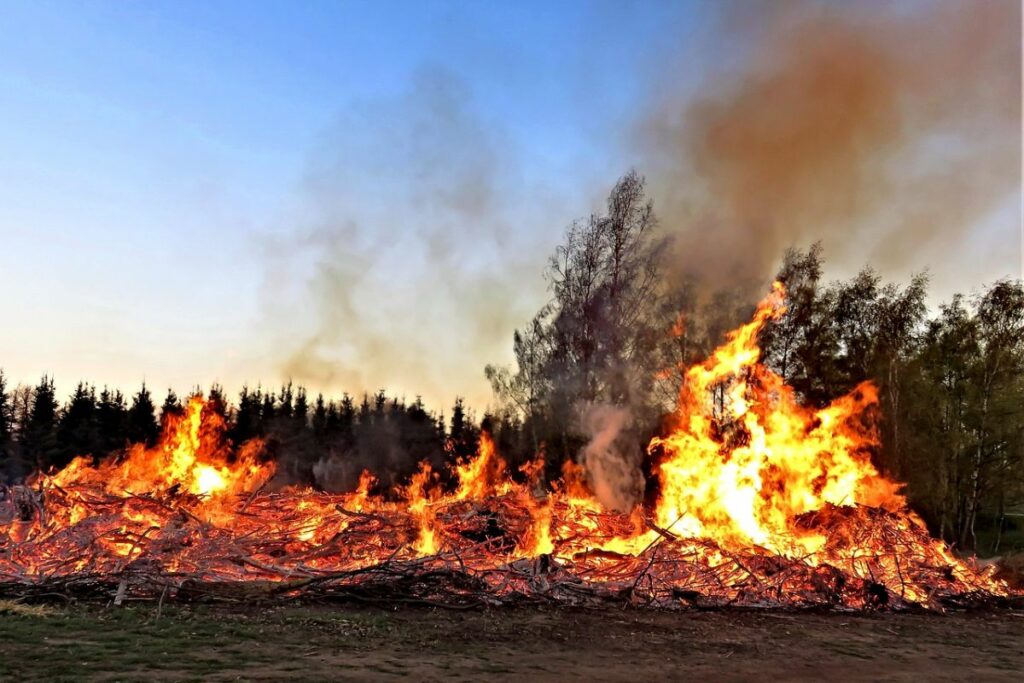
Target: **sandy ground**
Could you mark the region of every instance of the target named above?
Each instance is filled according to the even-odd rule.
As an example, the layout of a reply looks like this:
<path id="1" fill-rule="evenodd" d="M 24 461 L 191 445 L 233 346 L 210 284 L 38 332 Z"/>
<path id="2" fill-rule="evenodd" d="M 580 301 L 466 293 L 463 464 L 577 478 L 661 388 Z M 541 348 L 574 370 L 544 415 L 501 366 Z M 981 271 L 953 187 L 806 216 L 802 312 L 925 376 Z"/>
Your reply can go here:
<path id="1" fill-rule="evenodd" d="M 628 681 L 662 680 L 771 681 L 1024 681 L 1024 613 L 1003 611 L 950 614 L 881 614 L 865 615 L 737 611 L 700 612 L 596 611 L 519 609 L 459 612 L 422 609 L 383 610 L 317 606 L 234 609 L 165 607 L 158 618 L 152 605 L 114 609 L 81 606 L 35 614 L 0 607 L 0 677 L 4 680 L 310 680 L 433 680 Z"/>

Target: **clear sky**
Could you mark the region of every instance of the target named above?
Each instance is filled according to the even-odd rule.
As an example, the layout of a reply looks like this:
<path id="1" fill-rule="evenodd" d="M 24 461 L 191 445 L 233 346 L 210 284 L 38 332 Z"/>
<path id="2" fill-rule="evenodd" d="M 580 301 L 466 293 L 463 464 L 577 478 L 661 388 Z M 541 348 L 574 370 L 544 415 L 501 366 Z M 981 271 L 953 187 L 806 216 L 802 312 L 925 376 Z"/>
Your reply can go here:
<path id="1" fill-rule="evenodd" d="M 34 382 L 43 372 L 54 374 L 63 394 L 80 378 L 133 390 L 143 378 L 159 393 L 219 380 L 234 392 L 244 383 L 274 385 L 291 376 L 315 389 L 363 391 L 385 386 L 410 398 L 419 392 L 440 408 L 460 393 L 482 408 L 488 397 L 482 366 L 509 360 L 512 330 L 545 300 L 542 263 L 569 220 L 592 211 L 615 178 L 636 161 L 625 144 L 637 104 L 668 78 L 683 96 L 744 47 L 722 50 L 716 3 L 484 2 L 39 2 L 0 2 L 0 365 L 14 381 Z M 1017 221 L 1013 203 L 1006 203 L 1001 221 Z"/>

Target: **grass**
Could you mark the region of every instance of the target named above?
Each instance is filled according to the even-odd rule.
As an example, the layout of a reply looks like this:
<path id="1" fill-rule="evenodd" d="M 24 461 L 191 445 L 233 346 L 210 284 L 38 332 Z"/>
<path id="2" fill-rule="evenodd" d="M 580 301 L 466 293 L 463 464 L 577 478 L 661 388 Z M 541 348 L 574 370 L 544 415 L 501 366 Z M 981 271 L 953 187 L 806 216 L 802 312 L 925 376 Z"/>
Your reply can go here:
<path id="1" fill-rule="evenodd" d="M 12 616 L 37 617 L 35 618 L 50 616 L 57 612 L 52 608 L 44 605 L 31 605 L 9 600 L 0 600 L 0 616 L 4 616 L 8 615 Z"/>
<path id="2" fill-rule="evenodd" d="M 300 652 L 309 645 L 309 633 L 346 637 L 365 635 L 383 627 L 384 622 L 379 615 L 360 616 L 347 613 L 305 613 L 300 610 L 273 615 L 272 619 L 199 609 L 164 609 L 158 619 L 152 607 L 105 609 L 75 607 L 65 610 L 0 602 L 0 679 L 44 678 L 56 681 L 77 681 L 102 674 L 120 674 L 130 679 L 141 678 L 144 672 L 165 672 L 177 680 L 205 680 L 208 675 L 227 669 L 252 669 L 270 665 L 281 666 L 282 650 Z"/>
<path id="3" fill-rule="evenodd" d="M 1020 612 L 985 612 L 943 616 L 932 614 L 824 614 L 765 611 L 677 612 L 627 610 L 520 609 L 455 611 L 303 605 L 230 607 L 170 604 L 159 613 L 153 604 L 130 604 L 117 608 L 78 604 L 58 608 L 0 601 L 0 680 L 92 681 L 345 680 L 476 681 L 490 679 L 546 681 L 577 680 L 664 680 L 675 676 L 729 680 L 756 678 L 821 680 L 841 671 L 845 681 L 875 681 L 883 671 L 893 680 L 1016 680 L 1024 667 L 1024 619 Z"/>

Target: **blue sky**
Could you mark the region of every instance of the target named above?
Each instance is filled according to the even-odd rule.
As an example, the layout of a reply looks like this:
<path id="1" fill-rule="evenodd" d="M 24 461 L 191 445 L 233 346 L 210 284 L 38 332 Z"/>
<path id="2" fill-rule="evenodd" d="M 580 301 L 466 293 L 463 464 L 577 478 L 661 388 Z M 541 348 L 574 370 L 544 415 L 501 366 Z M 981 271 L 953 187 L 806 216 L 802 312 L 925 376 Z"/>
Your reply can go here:
<path id="1" fill-rule="evenodd" d="M 15 380 L 33 382 L 43 372 L 54 373 L 63 392 L 81 377 L 130 389 L 144 378 L 160 392 L 219 380 L 235 391 L 243 382 L 274 384 L 293 375 L 315 388 L 361 391 L 382 386 L 444 404 L 460 393 L 482 406 L 488 395 L 481 371 L 484 362 L 508 360 L 511 333 L 545 298 L 539 269 L 568 221 L 593 209 L 614 178 L 635 162 L 626 139 L 638 105 L 668 80 L 681 93 L 695 90 L 718 68 L 743 51 L 742 43 L 723 51 L 715 3 L 429 2 L 5 2 L 0 2 L 0 281 L 6 293 L 1 304 L 0 366 Z M 325 282 L 358 271 L 359 310 L 323 316 Z M 434 169 L 476 192 L 477 174 L 487 175 L 483 188 L 499 195 L 470 210 L 461 195 L 447 203 L 428 197 L 444 187 L 431 178 Z M 469 275 L 435 272 L 437 248 L 458 254 Z M 325 363 L 296 362 L 296 341 L 313 336 Z M 441 280 L 452 288 L 428 317 L 422 289 Z M 365 324 L 386 352 L 370 360 L 367 345 L 350 346 Z M 417 353 L 444 355 L 436 376 L 421 374 Z M 495 313 L 484 300 L 463 304 L 475 293 L 508 301 L 507 311 Z M 381 337 L 425 339 L 399 359 L 400 343 Z M 355 369 L 323 374 L 324 363 L 349 364 Z M 376 237 L 383 255 L 366 257 Z"/>
<path id="2" fill-rule="evenodd" d="M 464 89 L 474 114 L 495 127 L 518 156 L 517 167 L 556 196 L 581 198 L 579 178 L 611 168 L 610 149 L 597 141 L 612 134 L 641 84 L 634 76 L 639 61 L 666 36 L 667 21 L 687 31 L 695 16 L 656 4 L 634 13 L 595 3 L 480 3 L 82 2 L 3 3 L 0 30 L 0 241 L 0 268 L 8 293 L 2 310 L 6 330 L 0 341 L 0 363 L 13 378 L 29 382 L 42 372 L 55 373 L 64 390 L 79 377 L 131 387 L 144 377 L 159 388 L 170 383 L 180 390 L 216 379 L 229 383 L 283 380 L 259 290 L 265 286 L 264 237 L 301 230 L 304 178 L 320 144 L 344 112 L 403 94 L 423 70 L 444 72 Z M 588 209 L 585 204 L 565 214 L 540 242 L 549 247 L 566 220 Z M 473 395 L 480 398 L 480 368 L 475 366 Z"/>

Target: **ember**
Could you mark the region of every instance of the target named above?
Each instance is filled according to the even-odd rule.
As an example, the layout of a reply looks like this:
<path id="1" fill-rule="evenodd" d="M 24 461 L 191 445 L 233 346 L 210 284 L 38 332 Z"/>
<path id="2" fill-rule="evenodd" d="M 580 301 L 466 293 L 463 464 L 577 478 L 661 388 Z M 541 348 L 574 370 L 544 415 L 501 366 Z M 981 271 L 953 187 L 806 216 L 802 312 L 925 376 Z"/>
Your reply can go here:
<path id="1" fill-rule="evenodd" d="M 578 468 L 569 467 L 569 479 L 545 492 L 534 464 L 513 479 L 490 437 L 482 435 L 477 457 L 455 464 L 456 490 L 444 491 L 427 463 L 393 498 L 371 495 L 375 482 L 365 473 L 355 492 L 337 495 L 306 489 L 268 490 L 274 464 L 261 461 L 258 440 L 231 449 L 222 419 L 196 395 L 183 415 L 170 419 L 156 448 L 132 447 L 123 457 L 96 465 L 82 457 L 54 475 L 39 475 L 29 486 L 9 488 L 0 499 L 0 594 L 35 595 L 57 591 L 82 595 L 116 591 L 116 598 L 212 597 L 230 599 L 309 596 L 345 599 L 420 601 L 448 605 L 542 602 L 577 604 L 611 601 L 666 607 L 691 605 L 828 606 L 857 609 L 919 605 L 931 608 L 995 599 L 1008 594 L 1007 587 L 933 539 L 896 490 L 872 465 L 868 454 L 877 441 L 871 418 L 878 397 L 869 383 L 820 410 L 804 409 L 778 375 L 759 363 L 758 331 L 783 311 L 782 287 L 777 284 L 750 322 L 737 330 L 708 360 L 688 370 L 672 432 L 650 443 L 664 455 L 657 472 L 661 486 L 658 504 L 626 514 L 607 511 L 580 485 Z"/>

